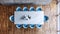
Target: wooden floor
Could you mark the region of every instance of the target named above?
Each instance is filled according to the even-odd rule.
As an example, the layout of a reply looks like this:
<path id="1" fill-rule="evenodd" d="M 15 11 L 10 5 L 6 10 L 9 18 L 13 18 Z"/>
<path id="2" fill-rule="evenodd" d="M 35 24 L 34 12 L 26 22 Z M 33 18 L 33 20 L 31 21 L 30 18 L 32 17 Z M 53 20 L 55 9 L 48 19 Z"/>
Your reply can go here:
<path id="1" fill-rule="evenodd" d="M 41 6 L 41 7 L 45 13 L 45 16 L 46 14 L 49 18 L 50 19 L 46 22 L 44 24 L 40 29 L 35 28 L 33 29 L 27 28 L 29 29 L 20 28 L 22 29 L 17 29 L 14 24 L 15 23 L 10 22 L 9 17 L 9 16 L 13 15 L 14 12 L 17 6 L 16 5 L 10 6 L 0 5 L 0 34 L 57 34 L 57 32 L 56 25 L 57 27 L 56 23 L 57 25 L 56 18 L 56 1 L 54 0 L 51 2 L 51 4 L 45 6 Z M 23 5 L 18 5 L 23 8 L 25 6 Z M 31 5 L 26 6 L 29 8 L 30 6 Z M 35 8 L 37 7 L 35 6 L 34 6 Z"/>

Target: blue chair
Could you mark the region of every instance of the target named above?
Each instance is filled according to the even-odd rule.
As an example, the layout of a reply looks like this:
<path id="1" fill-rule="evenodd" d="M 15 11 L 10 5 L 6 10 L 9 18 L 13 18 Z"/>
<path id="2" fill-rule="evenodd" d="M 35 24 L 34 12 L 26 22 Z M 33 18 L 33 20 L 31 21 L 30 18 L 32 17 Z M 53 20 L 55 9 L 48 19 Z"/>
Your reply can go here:
<path id="1" fill-rule="evenodd" d="M 36 10 L 37 11 L 42 11 L 41 7 L 37 7 Z"/>
<path id="2" fill-rule="evenodd" d="M 22 24 L 16 24 L 16 26 L 18 29 L 22 28 Z"/>
<path id="3" fill-rule="evenodd" d="M 45 22 L 49 19 L 48 16 L 44 16 L 44 22 Z"/>
<path id="4" fill-rule="evenodd" d="M 13 22 L 14 22 L 14 15 L 11 15 L 9 18 L 10 21 Z"/>
<path id="5" fill-rule="evenodd" d="M 29 26 L 32 30 L 35 26 L 35 24 L 30 24 Z"/>
<path id="6" fill-rule="evenodd" d="M 28 9 L 29 8 L 25 7 L 24 6 L 23 11 L 28 11 Z"/>
<path id="7" fill-rule="evenodd" d="M 29 11 L 30 10 L 31 11 L 35 11 L 35 8 L 34 7 L 30 7 Z"/>
<path id="8" fill-rule="evenodd" d="M 21 7 L 17 7 L 16 10 L 17 11 L 22 11 L 22 8 Z"/>
<path id="9" fill-rule="evenodd" d="M 28 24 L 23 24 L 23 28 L 26 28 L 24 29 L 28 28 Z"/>
<path id="10" fill-rule="evenodd" d="M 38 24 L 36 24 L 36 28 L 40 29 L 42 25 Z"/>

